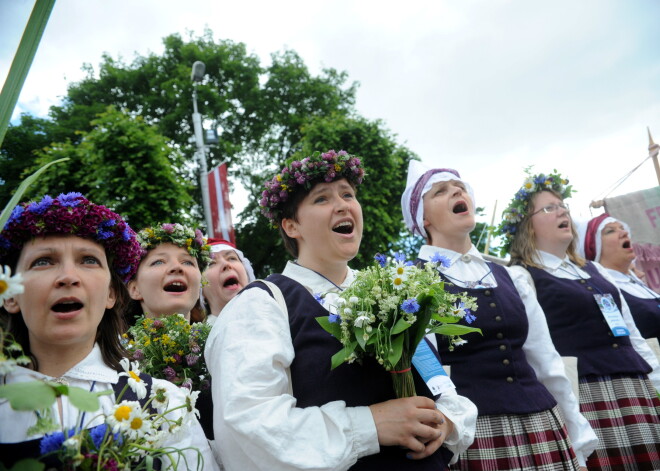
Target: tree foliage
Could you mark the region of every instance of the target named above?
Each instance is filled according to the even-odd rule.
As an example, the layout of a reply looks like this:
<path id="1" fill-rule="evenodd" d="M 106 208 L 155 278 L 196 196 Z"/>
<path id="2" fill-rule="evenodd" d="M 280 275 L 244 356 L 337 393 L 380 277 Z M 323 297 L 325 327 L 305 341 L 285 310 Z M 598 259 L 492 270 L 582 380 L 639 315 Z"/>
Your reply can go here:
<path id="1" fill-rule="evenodd" d="M 169 158 L 178 152 L 171 148 L 169 141 L 139 117 L 132 117 L 110 107 L 90 124 L 92 129 L 78 133 L 79 141 L 76 145 L 69 140 L 52 145 L 37 153 L 36 166 L 64 157 L 70 157 L 70 162 L 54 167 L 40 177 L 38 194 L 48 193 L 54 195 L 64 192 L 77 191 L 81 192 L 92 201 L 105 204 L 124 216 L 135 229 L 174 219 L 184 221 L 190 218 L 187 212 L 191 206 L 190 186 Z"/>

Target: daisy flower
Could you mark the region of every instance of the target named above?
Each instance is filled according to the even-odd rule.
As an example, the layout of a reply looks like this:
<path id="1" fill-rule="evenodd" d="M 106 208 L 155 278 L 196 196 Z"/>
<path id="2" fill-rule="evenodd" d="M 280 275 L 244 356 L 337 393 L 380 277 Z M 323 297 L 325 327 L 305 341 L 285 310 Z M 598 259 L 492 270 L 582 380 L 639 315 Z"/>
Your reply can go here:
<path id="1" fill-rule="evenodd" d="M 13 297 L 24 292 L 24 288 L 22 284 L 22 275 L 18 273 L 11 277 L 11 268 L 8 266 L 0 267 L 0 302 Z"/>
<path id="2" fill-rule="evenodd" d="M 169 401 L 169 397 L 166 388 L 157 386 L 153 386 L 151 392 L 150 399 L 152 399 L 151 405 L 160 412 L 166 409 L 168 405 Z"/>
<path id="3" fill-rule="evenodd" d="M 114 433 L 127 430 L 130 426 L 130 422 L 134 414 L 134 411 L 140 411 L 141 407 L 140 403 L 136 401 L 122 401 L 122 402 L 114 406 L 111 414 L 106 417 L 107 423 L 111 426 Z"/>
<path id="4" fill-rule="evenodd" d="M 125 372 L 119 374 L 119 376 L 126 376 L 128 379 L 128 385 L 137 396 L 139 399 L 143 399 L 147 393 L 145 382 L 140 377 L 140 372 L 138 368 L 138 363 L 136 362 L 131 363 L 127 358 L 121 358 L 120 363 Z"/>
<path id="5" fill-rule="evenodd" d="M 153 429 L 153 425 L 149 417 L 149 413 L 140 409 L 134 409 L 128 421 L 128 424 L 125 430 L 128 436 L 133 439 L 141 438 L 151 433 Z"/>
<path id="6" fill-rule="evenodd" d="M 188 414 L 195 414 L 199 419 L 199 411 L 195 407 L 196 402 L 199 395 L 201 391 L 192 391 L 185 388 L 179 388 L 183 391 L 185 391 L 185 400 L 186 410 Z"/>

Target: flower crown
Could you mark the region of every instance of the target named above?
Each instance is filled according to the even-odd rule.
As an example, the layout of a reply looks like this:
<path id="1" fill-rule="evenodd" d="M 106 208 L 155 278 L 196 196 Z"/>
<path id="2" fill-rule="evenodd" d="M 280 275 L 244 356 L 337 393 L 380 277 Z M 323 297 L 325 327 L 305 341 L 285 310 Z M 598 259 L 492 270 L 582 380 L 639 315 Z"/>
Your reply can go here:
<path id="1" fill-rule="evenodd" d="M 533 195 L 543 190 L 553 190 L 559 194 L 564 199 L 570 197 L 573 191 L 568 179 L 563 178 L 556 170 L 552 170 L 555 173 L 532 175 L 526 170 L 528 177 L 524 182 L 522 186 L 516 193 L 509 205 L 503 212 L 503 220 L 497 228 L 497 233 L 504 236 L 504 241 L 500 249 L 502 253 L 508 253 L 513 239 L 517 232 L 519 225 L 527 215 L 529 202 Z"/>
<path id="2" fill-rule="evenodd" d="M 210 247 L 207 243 L 207 240 L 199 229 L 195 229 L 176 223 L 165 223 L 153 227 L 149 227 L 142 230 L 137 234 L 138 241 L 142 249 L 141 254 L 141 258 L 145 257 L 148 251 L 164 243 L 171 243 L 179 247 L 185 248 L 191 256 L 196 257 L 200 271 L 204 271 L 210 260 Z"/>
<path id="3" fill-rule="evenodd" d="M 316 182 L 331 182 L 340 178 L 345 178 L 356 185 L 361 184 L 365 173 L 364 169 L 359 158 L 353 156 L 342 150 L 337 153 L 333 149 L 325 153 L 317 152 L 299 161 L 295 160 L 288 163 L 282 171 L 264 184 L 266 189 L 262 193 L 262 197 L 259 203 L 263 214 L 273 223 L 277 223 L 281 217 L 282 206 L 288 199 L 291 193 L 301 188 L 309 191 Z"/>
<path id="4" fill-rule="evenodd" d="M 77 192 L 63 193 L 56 198 L 46 195 L 38 202 L 24 202 L 14 208 L 0 235 L 0 261 L 21 250 L 24 244 L 33 238 L 51 235 L 73 235 L 95 241 L 103 246 L 114 269 L 125 282 L 136 273 L 140 258 L 141 250 L 134 232 L 121 216 L 104 206 L 94 204 Z"/>

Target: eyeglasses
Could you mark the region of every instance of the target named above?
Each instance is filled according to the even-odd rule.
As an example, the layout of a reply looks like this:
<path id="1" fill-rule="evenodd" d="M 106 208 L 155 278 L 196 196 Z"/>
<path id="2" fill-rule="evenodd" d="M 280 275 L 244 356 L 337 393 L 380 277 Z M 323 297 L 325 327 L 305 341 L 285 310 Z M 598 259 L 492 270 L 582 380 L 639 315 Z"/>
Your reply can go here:
<path id="1" fill-rule="evenodd" d="M 545 206 L 531 214 L 530 213 L 530 217 L 541 212 L 548 213 L 553 213 L 560 209 L 560 208 L 565 210 L 566 212 L 570 211 L 569 206 L 570 205 L 563 203 L 559 203 L 561 204 L 552 204 Z"/>

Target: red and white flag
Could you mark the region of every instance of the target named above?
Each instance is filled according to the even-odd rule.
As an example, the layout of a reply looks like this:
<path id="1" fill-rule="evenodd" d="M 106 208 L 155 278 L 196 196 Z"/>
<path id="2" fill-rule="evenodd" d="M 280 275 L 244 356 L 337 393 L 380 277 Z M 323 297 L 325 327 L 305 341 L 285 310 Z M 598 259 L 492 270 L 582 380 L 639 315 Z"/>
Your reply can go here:
<path id="1" fill-rule="evenodd" d="M 213 237 L 225 239 L 235 244 L 235 239 L 231 216 L 231 204 L 229 200 L 229 187 L 227 177 L 227 167 L 224 163 L 219 165 L 209 172 L 207 176 L 211 217 L 213 226 L 209 231 L 208 237 Z"/>

